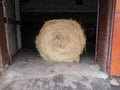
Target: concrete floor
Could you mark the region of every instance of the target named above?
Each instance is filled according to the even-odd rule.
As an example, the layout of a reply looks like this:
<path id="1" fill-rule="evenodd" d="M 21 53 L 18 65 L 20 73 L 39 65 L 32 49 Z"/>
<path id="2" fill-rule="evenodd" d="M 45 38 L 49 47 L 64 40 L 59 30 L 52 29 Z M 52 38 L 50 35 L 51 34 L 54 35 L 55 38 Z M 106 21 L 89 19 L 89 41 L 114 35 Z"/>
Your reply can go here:
<path id="1" fill-rule="evenodd" d="M 17 54 L 14 59 L 14 64 L 12 65 L 7 69 L 2 72 L 2 75 L 0 81 L 0 90 L 120 90 L 119 86 L 114 86 L 110 84 L 108 78 L 110 77 L 106 74 L 108 73 L 103 72 L 101 68 L 94 62 L 94 56 L 91 54 L 85 54 L 81 57 L 81 61 L 78 63 L 57 63 L 45 61 L 40 57 L 36 51 L 30 50 L 26 50 L 24 49 L 17 53 Z"/>

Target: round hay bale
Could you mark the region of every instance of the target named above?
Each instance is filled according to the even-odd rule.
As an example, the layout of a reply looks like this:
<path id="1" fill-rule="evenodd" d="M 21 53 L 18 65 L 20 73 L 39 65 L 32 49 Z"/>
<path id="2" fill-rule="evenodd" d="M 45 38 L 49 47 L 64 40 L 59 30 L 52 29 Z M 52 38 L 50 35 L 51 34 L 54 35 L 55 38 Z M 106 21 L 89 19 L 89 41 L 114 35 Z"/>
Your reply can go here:
<path id="1" fill-rule="evenodd" d="M 81 25 L 77 23 L 77 22 L 73 20 L 61 19 L 58 19 L 54 20 L 50 20 L 46 22 L 40 31 L 37 37 L 36 38 L 36 42 L 35 40 L 37 50 L 38 50 L 43 59 L 50 61 L 59 62 L 75 62 L 73 61 L 78 62 L 80 59 L 80 54 L 82 53 L 86 43 L 86 39 L 82 28 L 81 29 Z"/>

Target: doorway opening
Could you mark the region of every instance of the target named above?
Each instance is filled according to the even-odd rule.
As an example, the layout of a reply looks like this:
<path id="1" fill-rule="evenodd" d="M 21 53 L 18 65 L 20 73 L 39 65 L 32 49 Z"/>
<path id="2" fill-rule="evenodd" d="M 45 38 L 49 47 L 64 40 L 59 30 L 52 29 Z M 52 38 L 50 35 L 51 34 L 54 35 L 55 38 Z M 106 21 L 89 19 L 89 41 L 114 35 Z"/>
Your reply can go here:
<path id="1" fill-rule="evenodd" d="M 14 35 L 11 29 L 10 31 L 14 39 L 11 43 L 12 47 L 14 48 L 10 48 L 10 52 L 13 50 L 16 45 L 21 46 L 21 49 L 15 51 L 18 53 L 16 54 L 13 53 L 14 58 L 12 60 L 13 64 L 4 72 L 4 76 L 8 79 L 5 80 L 9 80 L 12 79 L 12 81 L 17 80 L 23 79 L 40 78 L 43 80 L 41 85 L 44 84 L 44 78 L 46 79 L 52 80 L 49 82 L 55 83 L 59 83 L 59 78 L 63 80 L 64 81 L 68 79 L 71 83 L 72 79 L 72 78 L 76 80 L 82 77 L 81 81 L 84 77 L 84 76 L 91 79 L 92 78 L 102 78 L 106 79 L 108 76 L 106 73 L 102 72 L 100 67 L 96 63 L 95 59 L 96 49 L 96 39 L 97 35 L 98 13 L 98 0 L 91 0 L 93 1 L 87 0 L 59 0 L 51 0 L 53 1 L 47 0 L 34 0 L 36 1 L 30 0 L 20 0 L 20 10 L 21 10 L 20 14 L 21 18 L 21 23 L 17 22 L 20 26 L 21 28 L 19 32 L 19 33 L 14 32 Z M 52 19 L 71 19 L 75 20 L 79 23 L 80 23 L 83 29 L 86 36 L 86 47 L 80 59 L 80 63 L 61 63 L 49 62 L 42 59 L 38 53 L 38 52 L 35 46 L 35 39 L 43 25 L 46 21 L 50 20 Z M 21 40 L 22 47 L 20 44 L 20 42 L 16 44 L 13 44 L 16 39 L 17 36 L 17 40 L 19 40 Z M 18 39 L 18 35 L 20 35 L 21 33 L 21 35 L 20 39 Z M 104 0 L 101 0 L 102 3 L 107 3 L 108 5 L 108 2 L 102 2 Z M 104 25 L 106 25 L 104 30 L 106 30 L 107 25 L 106 24 Z M 104 16 L 108 15 L 104 13 L 103 16 L 106 15 Z M 58 79 L 57 80 L 54 78 L 58 77 Z M 105 24 L 106 22 L 107 21 L 105 18 Z"/>
<path id="2" fill-rule="evenodd" d="M 117 70 L 119 74 L 119 68 L 114 67 L 116 65 L 119 67 L 119 64 L 113 65 L 113 55 L 112 49 L 113 50 L 112 44 L 116 46 L 119 45 L 114 43 L 114 39 L 113 38 L 117 35 L 112 31 L 117 31 L 119 26 L 117 20 L 119 20 L 117 16 L 119 9 L 119 2 L 117 5 L 118 0 L 74 0 L 34 0 L 36 1 L 30 0 L 2 0 L 2 4 L 0 1 L 0 13 L 4 13 L 0 15 L 0 23 L 1 27 L 0 32 L 0 67 L 5 67 L 7 63 L 11 65 L 6 69 L 2 72 L 2 76 L 4 76 L 5 80 L 2 84 L 2 87 L 13 87 L 17 89 L 16 85 L 20 86 L 27 82 L 26 87 L 30 86 L 31 87 L 37 84 L 41 87 L 38 88 L 45 88 L 48 90 L 54 88 L 65 88 L 72 89 L 76 87 L 80 90 L 80 86 L 84 86 L 89 87 L 95 89 L 94 86 L 96 87 L 96 79 L 98 84 L 97 86 L 102 86 L 104 89 L 108 84 L 108 83 L 100 85 L 98 78 L 104 80 L 105 82 L 109 75 L 101 70 L 103 70 L 107 72 L 112 75 L 118 75 L 113 73 Z M 47 21 L 53 19 L 71 19 L 75 20 L 82 25 L 82 27 L 86 36 L 86 47 L 84 51 L 81 56 L 79 63 L 58 63 L 45 61 L 39 54 L 35 46 L 35 39 L 43 25 Z M 115 68 L 111 74 L 111 70 L 110 72 L 111 66 Z M 30 82 L 34 80 L 36 84 Z M 100 69 L 99 65 L 102 67 Z M 109 86 L 105 88 L 108 89 Z M 116 58 L 116 62 L 118 62 L 117 60 Z M 91 83 L 88 81 L 92 81 Z"/>
<path id="3" fill-rule="evenodd" d="M 96 39 L 96 33 L 97 19 L 98 1 L 99 0 L 88 1 L 90 0 L 83 0 L 83 2 L 82 3 L 78 3 L 78 0 L 74 0 L 70 2 L 71 1 L 56 1 L 56 2 L 53 0 L 53 3 L 48 1 L 44 2 L 40 1 L 37 2 L 37 1 L 28 0 L 27 2 L 23 1 L 21 1 L 21 29 L 22 43 L 22 47 L 25 51 L 25 49 L 30 50 L 30 49 L 36 51 L 35 43 L 35 39 L 40 30 L 45 22 L 52 19 L 71 19 L 75 20 L 83 26 L 81 27 L 85 30 L 84 31 L 86 38 L 86 47 L 83 53 L 81 58 L 81 62 L 84 61 L 82 62 L 86 61 L 83 59 L 87 58 L 90 59 L 90 58 L 92 59 L 87 61 L 94 62 L 95 64 L 95 57 Z M 67 5 L 64 4 L 67 3 Z M 55 2 L 55 6 L 54 4 Z M 38 5 L 35 5 L 36 4 Z"/>
<path id="4" fill-rule="evenodd" d="M 18 0 L 14 2 L 10 1 L 9 3 L 7 0 L 4 0 L 3 3 L 3 8 L 5 20 L 5 28 L 7 45 L 8 53 L 10 57 L 10 63 L 14 63 L 15 59 L 12 57 L 17 57 L 15 56 L 20 54 L 18 53 L 26 54 L 30 52 L 36 54 L 34 55 L 39 55 L 36 48 L 35 43 L 36 36 L 37 36 L 44 23 L 49 20 L 56 19 L 72 19 L 77 21 L 82 27 L 84 31 L 86 38 L 86 46 L 84 51 L 81 56 L 80 61 L 81 59 L 80 63 L 96 63 L 95 60 L 96 39 L 97 35 L 96 36 L 97 31 L 97 27 L 98 17 L 97 19 L 98 13 L 98 0 L 88 1 L 90 0 L 81 0 L 81 2 L 77 0 L 67 1 L 69 0 L 63 1 L 65 0 L 58 1 L 60 0 L 55 0 L 51 1 L 47 0 L 38 1 L 40 0 L 35 1 L 31 0 Z M 21 22 L 14 21 L 14 19 L 16 19 Z M 31 57 L 31 54 L 27 56 L 27 57 Z M 12 6 L 16 5 L 15 6 L 15 7 Z M 17 26 L 17 31 L 16 29 Z"/>
<path id="5" fill-rule="evenodd" d="M 23 69 L 24 66 L 23 74 L 26 66 L 26 70 L 31 69 L 32 72 L 36 68 L 36 64 L 40 69 L 40 67 L 43 68 L 42 65 L 43 65 L 46 67 L 47 64 L 49 68 L 49 65 L 56 66 L 54 63 L 44 61 L 39 55 L 36 49 L 35 44 L 35 38 L 39 32 L 46 20 L 47 21 L 53 19 L 71 19 L 75 20 L 82 25 L 82 27 L 86 36 L 86 47 L 80 59 L 80 63 L 77 64 L 79 65 L 73 66 L 76 64 L 72 63 L 66 64 L 61 64 L 60 67 L 67 67 L 65 68 L 72 67 L 75 69 L 75 67 L 76 67 L 78 71 L 76 72 L 81 72 L 79 68 L 81 68 L 87 65 L 89 66 L 90 64 L 90 67 L 96 69 L 95 53 L 96 45 L 97 29 L 97 25 L 98 19 L 97 21 L 98 11 L 98 0 L 91 0 L 93 1 L 87 0 L 83 0 L 82 2 L 78 2 L 78 0 L 70 0 L 72 1 L 66 0 L 55 0 L 51 1 L 47 0 L 35 0 L 37 1 L 29 0 L 20 0 L 20 8 L 21 12 L 20 13 L 21 19 L 21 23 L 17 23 L 20 24 L 21 29 L 19 33 L 16 33 L 16 31 L 13 32 L 14 27 L 10 30 L 11 38 L 8 37 L 8 39 L 12 39 L 12 41 L 10 44 L 13 48 L 10 48 L 8 47 L 10 54 L 13 49 L 16 45 L 20 46 L 19 43 L 15 44 L 15 40 L 19 40 L 17 36 L 21 34 L 21 39 L 22 47 L 19 51 L 17 50 L 16 49 L 17 54 L 13 53 L 12 53 L 14 57 L 12 61 L 10 62 L 13 62 L 13 67 L 18 69 L 18 72 L 20 68 L 17 67 L 21 67 Z M 54 70 L 49 69 L 49 73 L 50 71 L 52 73 Z M 11 25 L 12 24 L 8 24 L 10 28 Z M 35 70 L 37 71 L 34 73 L 36 73 L 40 70 Z M 82 70 L 82 71 L 86 71 L 87 74 L 86 68 L 86 70 Z M 92 72 L 94 70 L 91 70 L 91 74 Z M 50 66 L 50 68 L 54 68 L 52 67 Z M 6 40 L 9 41 L 10 43 L 10 40 Z M 98 67 L 97 71 L 99 69 Z M 13 10 L 12 8 L 11 11 Z"/>

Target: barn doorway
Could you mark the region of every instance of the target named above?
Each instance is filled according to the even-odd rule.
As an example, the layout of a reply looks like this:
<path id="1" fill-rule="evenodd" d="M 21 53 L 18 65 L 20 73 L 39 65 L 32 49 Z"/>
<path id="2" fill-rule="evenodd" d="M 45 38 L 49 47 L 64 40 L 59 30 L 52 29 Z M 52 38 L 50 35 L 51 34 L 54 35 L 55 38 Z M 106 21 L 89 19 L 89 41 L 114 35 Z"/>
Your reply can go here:
<path id="1" fill-rule="evenodd" d="M 95 58 L 96 52 L 96 42 L 97 32 L 98 26 L 97 28 L 98 23 L 99 9 L 99 4 L 98 0 L 91 1 L 85 0 L 82 2 L 81 3 L 77 0 L 72 1 L 68 3 L 68 5 L 67 7 L 64 3 L 66 3 L 69 1 L 63 1 L 65 2 L 60 1 L 56 2 L 56 1 L 51 2 L 47 1 L 46 2 L 42 1 L 25 0 L 21 0 L 19 3 L 20 6 L 19 9 L 15 9 L 17 10 L 21 10 L 18 17 L 18 22 L 15 23 L 20 26 L 16 28 L 19 29 L 20 29 L 21 26 L 21 30 L 17 31 L 9 30 L 9 32 L 5 31 L 7 32 L 6 36 L 7 40 L 7 46 L 10 56 L 10 63 L 14 63 L 15 61 L 14 57 L 18 51 L 18 55 L 19 53 L 23 54 L 24 53 L 28 56 L 26 57 L 31 57 L 31 55 L 32 54 L 36 56 L 39 56 L 35 46 L 35 38 L 36 36 L 39 32 L 45 22 L 45 21 L 53 19 L 63 19 L 61 18 L 67 19 L 71 19 L 75 20 L 82 25 L 82 27 L 86 36 L 86 47 L 81 57 L 81 63 L 94 64 L 96 63 Z M 8 7 L 4 5 L 6 5 L 7 1 L 4 1 L 3 4 L 3 10 L 7 9 L 7 8 L 11 7 L 10 10 L 13 10 L 11 6 L 15 4 L 17 2 L 10 2 Z M 8 19 L 8 23 L 10 23 L 13 25 L 11 27 L 10 24 L 6 25 L 6 30 L 9 26 L 11 29 L 15 29 L 15 24 L 10 22 L 9 21 L 9 19 Z M 15 11 L 14 10 L 13 15 L 8 12 L 7 12 L 3 14 L 7 17 L 7 14 L 7 13 L 11 15 L 14 18 Z M 11 38 L 8 37 L 9 33 L 11 34 Z M 7 18 L 6 18 L 5 17 L 6 22 L 7 22 Z M 19 41 L 16 41 L 16 37 L 17 39 Z M 19 20 L 22 21 L 19 23 Z M 18 14 L 16 14 L 16 18 L 17 16 Z M 21 16 L 21 20 L 20 19 L 20 15 Z M 10 41 L 9 39 L 11 39 L 11 43 Z M 17 50 L 18 47 L 19 51 Z M 31 52 L 31 53 L 30 55 L 29 52 Z M 16 8 L 18 8 L 17 6 Z M 20 36 L 21 34 L 21 38 Z M 55 3 L 55 6 L 54 4 Z M 39 5 L 36 5 L 37 4 Z"/>
<path id="2" fill-rule="evenodd" d="M 67 85 L 61 89 L 64 90 L 63 88 L 78 88 L 78 90 L 79 90 L 84 87 L 79 87 L 81 84 L 81 86 L 85 85 L 86 87 L 91 89 L 91 88 L 95 89 L 93 83 L 96 83 L 96 78 L 102 78 L 103 82 L 108 78 L 108 74 L 104 72 L 103 71 L 103 70 L 109 72 L 110 68 L 110 47 L 111 41 L 112 23 L 108 23 L 113 21 L 113 19 L 112 14 L 113 16 L 113 9 L 114 5 L 113 4 L 115 0 L 91 0 L 93 1 L 87 0 L 71 0 L 71 2 L 67 0 L 53 0 L 52 2 L 48 0 L 35 0 L 37 1 L 29 0 L 20 0 L 20 2 L 17 0 L 13 1 L 7 0 L 3 0 L 3 2 L 4 20 L 2 17 L 2 22 L 5 21 L 5 27 L 4 36 L 0 34 L 0 38 L 6 36 L 6 48 L 8 51 L 8 59 L 11 66 L 3 72 L 3 74 L 6 79 L 5 83 L 3 83 L 2 87 L 6 87 L 11 86 L 17 89 L 16 84 L 17 82 L 17 85 L 23 85 L 27 82 L 28 83 L 25 87 L 25 88 L 31 85 L 33 85 L 39 84 L 38 86 L 45 88 L 46 86 L 46 90 L 52 89 L 53 87 L 56 88 L 61 88 L 61 85 Z M 82 55 L 81 60 L 79 63 L 58 63 L 48 62 L 42 59 L 39 55 L 35 47 L 35 43 L 34 43 L 36 35 L 38 34 L 40 29 L 43 25 L 45 21 L 53 19 L 62 19 L 60 18 L 69 19 L 73 19 L 77 21 L 82 24 L 83 29 L 87 39 L 87 42 L 86 47 Z M 93 80 L 94 78 L 95 82 L 88 83 L 86 84 L 82 83 L 83 81 L 88 82 Z M 108 88 L 106 81 L 104 85 L 107 87 L 103 87 L 101 88 Z M 37 84 L 30 84 L 31 81 L 36 83 Z M 98 86 L 102 86 L 102 85 L 99 85 L 99 79 L 98 82 L 97 80 Z M 20 14 L 16 11 L 20 11 L 17 9 L 21 10 Z M 9 63 L 7 62 L 3 64 L 3 66 Z M 7 81 L 8 81 L 14 84 L 9 84 Z M 16 5 L 16 9 L 12 6 Z M 0 50 L 4 51 L 2 47 L 2 50 L 0 47 Z M 18 5 L 20 5 L 20 8 L 18 8 Z M 21 15 L 21 19 L 20 21 L 20 17 L 19 15 Z M 102 68 L 99 67 L 100 64 Z M 87 87 L 87 86 L 91 86 L 92 87 Z M 0 42 L 0 46 L 2 45 Z M 34 87 L 37 88 L 39 87 Z M 65 89 L 68 90 L 70 89 Z M 102 80 L 101 83 L 102 84 Z"/>
<path id="3" fill-rule="evenodd" d="M 5 26 L 6 33 L 7 43 L 8 54 L 10 55 L 10 62 L 11 64 L 16 62 L 16 59 L 13 57 L 17 57 L 26 58 L 30 57 L 35 59 L 36 56 L 39 56 L 35 46 L 35 38 L 39 32 L 46 20 L 47 21 L 53 19 L 71 19 L 75 20 L 79 23 L 80 23 L 84 31 L 86 38 L 86 47 L 81 57 L 81 59 L 80 63 L 92 64 L 96 64 L 95 60 L 96 40 L 97 34 L 96 36 L 97 31 L 98 15 L 98 0 L 88 1 L 90 0 L 84 0 L 81 2 L 77 1 L 79 0 L 74 0 L 70 2 L 68 1 L 59 1 L 53 0 L 52 2 L 45 0 L 47 1 L 42 0 L 44 1 L 22 0 L 13 2 L 11 1 L 4 0 L 3 2 L 3 6 L 5 21 L 6 21 Z M 15 29 L 17 23 L 17 32 Z M 15 19 L 15 17 L 17 21 L 11 21 Z M 14 9 L 14 7 L 11 7 L 15 5 L 16 5 Z M 10 9 L 9 11 L 6 9 Z M 19 12 L 17 11 L 22 10 Z M 66 2 L 67 6 L 65 4 Z M 13 19 L 8 19 L 11 18 Z M 18 56 L 21 55 L 20 57 Z M 19 52 L 18 50 L 19 48 Z"/>
<path id="4" fill-rule="evenodd" d="M 21 27 L 22 43 L 22 47 L 25 49 L 31 49 L 36 50 L 35 43 L 34 43 L 36 35 L 38 34 L 41 28 L 45 22 L 45 21 L 53 19 L 71 19 L 75 20 L 81 24 L 87 39 L 86 50 L 84 50 L 82 57 L 82 58 L 86 57 L 89 58 L 89 57 L 93 59 L 89 61 L 95 62 L 95 55 L 96 39 L 96 35 L 97 17 L 98 2 L 99 1 L 95 0 L 91 2 L 87 3 L 89 1 L 85 0 L 81 3 L 80 3 L 76 0 L 74 0 L 69 3 L 68 2 L 68 6 L 64 5 L 65 4 L 61 2 L 63 1 L 55 2 L 57 6 L 52 6 L 52 3 L 48 1 L 42 3 L 44 4 L 39 6 L 41 7 L 29 6 L 33 3 L 37 3 L 38 2 L 29 1 L 27 2 L 21 2 L 21 20 L 22 24 Z M 50 3 L 51 5 L 49 6 L 50 5 L 46 5 Z M 63 2 L 67 3 L 67 1 L 65 1 Z M 37 8 L 33 10 L 32 8 Z M 70 6 L 73 4 L 73 7 Z M 84 59 L 80 59 L 83 60 L 84 63 Z"/>
<path id="5" fill-rule="evenodd" d="M 45 22 L 45 21 L 53 19 L 60 19 L 65 18 L 63 19 L 68 19 L 72 18 L 72 19 L 77 21 L 82 24 L 83 29 L 84 27 L 84 32 L 86 36 L 87 39 L 86 50 L 84 50 L 83 56 L 88 56 L 88 54 L 93 57 L 94 61 L 95 56 L 95 52 L 96 36 L 96 28 L 97 16 L 97 12 L 87 13 L 72 13 L 68 12 L 70 13 L 58 12 L 41 12 L 39 13 L 31 13 L 33 14 L 27 13 L 22 13 L 22 20 L 21 18 L 22 24 L 23 24 L 21 28 L 22 39 L 22 43 L 24 50 L 25 48 L 28 49 L 34 49 L 34 50 L 36 49 L 35 44 L 35 38 L 39 32 L 40 30 L 40 29 Z"/>

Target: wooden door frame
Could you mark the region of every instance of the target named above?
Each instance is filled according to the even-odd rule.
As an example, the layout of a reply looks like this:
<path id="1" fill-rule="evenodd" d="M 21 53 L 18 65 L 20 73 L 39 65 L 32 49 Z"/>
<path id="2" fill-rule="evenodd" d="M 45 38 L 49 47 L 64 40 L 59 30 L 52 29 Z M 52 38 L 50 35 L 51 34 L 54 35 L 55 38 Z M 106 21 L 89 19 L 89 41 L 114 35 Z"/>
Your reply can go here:
<path id="1" fill-rule="evenodd" d="M 114 18 L 115 12 L 116 0 L 108 0 L 108 11 L 107 15 L 108 13 L 107 18 L 107 29 L 106 30 L 110 29 L 108 30 L 110 31 L 109 34 L 110 34 L 108 38 L 107 36 L 108 40 L 108 52 L 107 56 L 108 54 L 107 58 L 106 62 L 107 60 L 106 67 L 105 69 L 102 65 L 101 65 L 98 63 L 103 69 L 104 71 L 109 73 L 110 74 L 111 59 L 112 47 L 113 34 L 114 28 L 113 30 L 114 26 Z M 100 15 L 99 17 L 100 13 L 99 11 L 100 9 L 100 2 L 99 4 L 100 0 L 98 0 L 98 4 L 97 19 L 97 26 L 96 31 L 97 29 L 96 34 L 96 45 L 95 56 L 95 60 L 97 63 L 97 59 L 98 45 L 99 45 L 98 42 L 98 37 L 99 31 L 98 33 L 99 27 L 99 22 L 100 18 L 99 20 Z"/>
<path id="2" fill-rule="evenodd" d="M 116 0 L 116 4 L 114 12 L 114 18 L 113 25 L 114 23 L 113 27 L 113 31 L 112 36 L 113 37 L 111 43 L 112 43 L 111 48 L 111 58 L 110 56 L 111 59 L 110 66 L 111 64 L 110 69 L 110 75 L 120 76 L 120 0 Z"/>
<path id="3" fill-rule="evenodd" d="M 98 39 L 97 41 L 98 33 L 99 21 L 99 0 L 98 0 L 97 7 L 97 17 L 96 30 L 96 36 L 95 49 L 95 62 L 97 62 L 97 47 L 98 41 L 97 43 Z"/>
<path id="4" fill-rule="evenodd" d="M 1 0 L 0 1 L 0 50 L 1 54 L 0 52 L 1 56 L 1 62 L 0 60 L 1 63 L 0 68 L 4 67 L 9 64 L 10 59 L 8 53 L 7 46 L 6 37 L 5 28 L 4 24 L 5 26 L 4 22 L 3 9 Z"/>
<path id="5" fill-rule="evenodd" d="M 111 20 L 108 22 L 112 22 L 108 25 L 110 25 L 110 32 L 111 30 L 110 34 L 109 43 L 109 48 L 110 50 L 108 56 L 109 54 L 108 59 L 108 71 L 110 75 L 111 64 L 111 60 L 112 50 L 113 38 L 114 26 L 115 12 L 116 4 L 116 0 L 111 0 L 112 5 L 112 9 L 110 10 L 111 12 L 110 13 L 111 17 L 110 15 L 111 19 L 110 17 Z"/>

